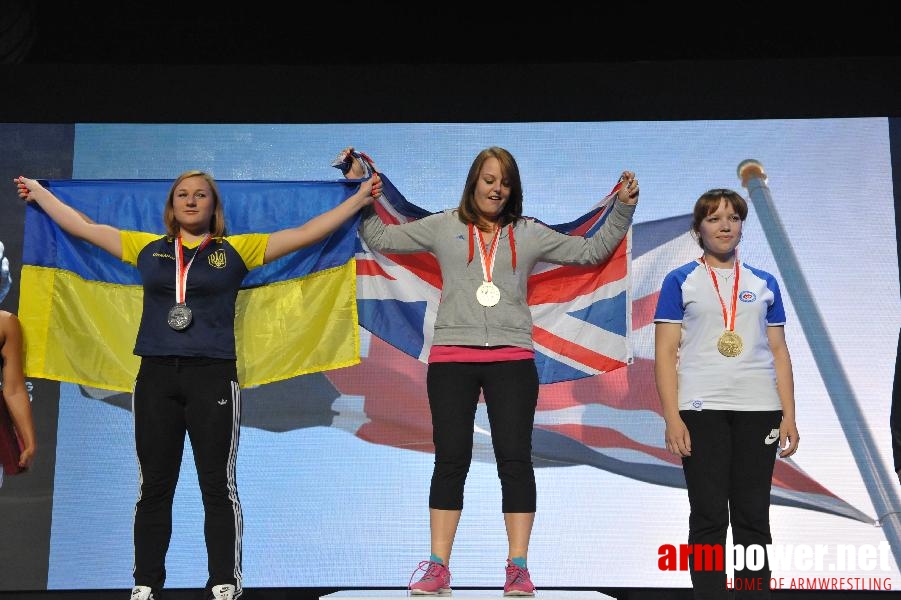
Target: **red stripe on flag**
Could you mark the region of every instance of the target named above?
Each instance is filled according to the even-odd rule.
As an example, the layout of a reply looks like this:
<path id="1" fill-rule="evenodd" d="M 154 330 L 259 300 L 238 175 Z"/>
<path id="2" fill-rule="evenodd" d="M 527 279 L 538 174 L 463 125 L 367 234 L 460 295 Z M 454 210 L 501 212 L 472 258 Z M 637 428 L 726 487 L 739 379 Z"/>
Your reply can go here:
<path id="1" fill-rule="evenodd" d="M 602 372 L 610 371 L 625 366 L 625 363 L 595 352 L 585 347 L 567 340 L 537 326 L 533 326 L 533 338 L 534 342 L 575 362 L 585 365 Z"/>
<path id="2" fill-rule="evenodd" d="M 777 460 L 774 470 L 773 480 L 773 484 L 780 487 L 796 491 L 818 494 L 827 496 L 831 498 L 836 498 L 836 496 L 805 473 L 792 466 L 792 464 Z"/>
<path id="3" fill-rule="evenodd" d="M 424 253 L 401 254 L 385 254 L 385 256 L 399 265 L 409 270 L 420 279 L 438 289 L 442 287 L 442 281 L 440 267 L 436 259 L 431 253 Z"/>
<path id="4" fill-rule="evenodd" d="M 598 211 L 598 213 L 579 226 L 570 231 L 568 235 L 576 235 L 585 237 L 586 232 L 590 230 L 603 216 L 609 208 L 609 204 Z M 608 199 L 604 199 L 603 203 Z"/>
<path id="5" fill-rule="evenodd" d="M 393 224 L 398 224 L 401 222 L 380 203 L 382 202 L 375 202 L 372 206 L 382 222 L 390 225 Z"/>
<path id="6" fill-rule="evenodd" d="M 386 272 L 376 261 L 367 259 L 357 259 L 356 263 L 357 275 L 370 276 L 380 276 L 390 280 L 394 280 L 396 279 Z"/>
<path id="7" fill-rule="evenodd" d="M 438 289 L 442 288 L 442 281 L 440 267 L 435 257 L 426 252 L 408 254 L 383 254 L 400 266 L 406 268 L 419 278 Z M 399 220 L 389 212 L 379 201 L 373 205 L 377 214 L 383 223 L 390 225 L 399 224 Z"/>
<path id="8" fill-rule="evenodd" d="M 629 449 L 641 452 L 670 464 L 681 466 L 681 459 L 670 453 L 663 448 L 652 447 L 635 441 L 617 430 L 606 427 L 597 427 L 572 424 L 550 425 L 542 424 L 535 427 L 556 432 L 577 440 L 594 449 L 603 448 Z M 627 462 L 636 462 L 631 460 Z"/>
<path id="9" fill-rule="evenodd" d="M 626 243 L 625 239 L 618 247 L 611 258 L 601 265 L 575 266 L 562 266 L 529 277 L 527 301 L 529 305 L 552 303 L 564 303 L 593 292 L 604 285 L 627 277 Z"/>
<path id="10" fill-rule="evenodd" d="M 592 228 L 606 213 L 615 201 L 614 197 L 623 183 L 621 179 L 613 188 L 607 196 L 595 205 L 595 209 L 600 207 L 597 213 L 585 222 L 568 233 L 571 235 L 578 235 L 585 237 L 586 232 Z"/>
<path id="11" fill-rule="evenodd" d="M 596 376 L 541 385 L 538 404 L 538 410 L 552 410 L 582 405 L 601 404 L 621 410 L 647 410 L 658 414 L 662 413 L 654 379 L 654 361 L 649 359 L 636 358 L 633 364 L 624 369 L 619 369 Z"/>
<path id="12" fill-rule="evenodd" d="M 632 310 L 632 319 L 633 331 L 637 330 L 652 323 L 659 295 L 659 290 L 633 301 Z"/>
<path id="13" fill-rule="evenodd" d="M 341 394 L 364 396 L 363 410 L 368 421 L 361 425 L 355 433 L 359 438 L 373 443 L 426 452 L 433 452 L 431 416 L 427 399 L 426 376 L 427 366 L 374 336 L 370 343 L 370 353 L 358 365 L 326 372 L 326 376 Z"/>

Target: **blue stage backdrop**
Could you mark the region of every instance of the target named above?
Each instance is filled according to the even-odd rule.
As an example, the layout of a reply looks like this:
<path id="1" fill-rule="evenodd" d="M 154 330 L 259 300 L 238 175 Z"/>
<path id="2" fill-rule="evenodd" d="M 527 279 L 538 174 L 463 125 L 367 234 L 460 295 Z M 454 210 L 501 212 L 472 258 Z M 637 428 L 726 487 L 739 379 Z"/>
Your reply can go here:
<path id="1" fill-rule="evenodd" d="M 685 218 L 699 194 L 712 187 L 732 187 L 753 200 L 740 249 L 742 259 L 779 277 L 787 311 L 786 334 L 794 365 L 798 423 L 802 440 L 797 456 L 778 465 L 771 521 L 775 543 L 825 545 L 834 554 L 839 543 L 890 549 L 888 566 L 846 565 L 840 577 L 891 578 L 901 586 L 898 519 L 886 516 L 900 510 L 888 425 L 900 314 L 889 118 L 834 119 L 652 122 L 256 125 L 78 124 L 74 126 L 3 125 L 0 149 L 4 176 L 91 179 L 171 179 L 187 169 L 203 169 L 221 180 L 334 180 L 340 175 L 329 163 L 348 144 L 366 151 L 407 200 L 431 212 L 457 204 L 471 159 L 485 146 L 502 145 L 516 156 L 523 176 L 526 213 L 550 224 L 573 221 L 609 192 L 624 168 L 637 172 L 642 188 L 632 240 L 632 364 L 606 374 L 542 386 L 535 440 L 539 506 L 528 563 L 539 587 L 690 587 L 687 572 L 658 570 L 659 547 L 687 541 L 688 504 L 678 464 L 664 451 L 662 421 L 653 382 L 653 305 L 664 273 L 698 256 Z M 429 549 L 427 496 L 433 458 L 424 383 L 425 365 L 361 329 L 362 362 L 356 366 L 299 377 L 248 389 L 238 464 L 239 489 L 244 509 L 244 571 L 246 587 L 401 587 Z M 132 581 L 132 516 L 138 485 L 128 393 L 36 381 L 34 401 L 44 442 L 33 473 L 8 479 L 0 491 L 0 565 L 17 559 L 5 539 L 15 539 L 30 557 L 20 568 L 0 570 L 0 589 L 130 588 Z M 453 558 L 455 585 L 498 587 L 508 551 L 484 405 L 477 411 L 476 451 Z M 168 587 L 200 587 L 206 574 L 202 508 L 191 453 L 186 450 L 175 502 L 174 534 L 168 557 Z M 22 213 L 9 183 L 0 228 L 17 286 L 21 267 Z M 42 141 L 45 152 L 38 161 L 5 143 L 22 135 Z M 745 189 L 738 177 L 738 166 L 751 158 L 766 172 Z M 774 575 L 788 577 L 811 575 L 791 568 Z M 2 307 L 18 311 L 15 291 Z"/>

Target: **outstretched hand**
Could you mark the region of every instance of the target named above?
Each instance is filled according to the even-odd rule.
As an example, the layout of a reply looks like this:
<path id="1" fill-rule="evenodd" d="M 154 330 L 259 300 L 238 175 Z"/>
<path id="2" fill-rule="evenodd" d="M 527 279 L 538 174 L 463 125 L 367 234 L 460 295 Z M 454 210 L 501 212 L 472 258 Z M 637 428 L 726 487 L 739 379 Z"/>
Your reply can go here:
<path id="1" fill-rule="evenodd" d="M 338 155 L 339 159 L 345 160 L 349 156 L 351 165 L 344 173 L 345 178 L 352 179 L 360 179 L 366 176 L 366 170 L 360 158 L 352 155 L 354 148 L 351 146 L 343 149 Z M 371 198 L 376 198 L 381 194 L 382 188 L 382 183 L 378 172 L 374 172 L 372 176 L 368 181 L 371 185 L 370 194 Z"/>
<path id="2" fill-rule="evenodd" d="M 623 171 L 620 180 L 621 184 L 617 192 L 617 197 L 619 201 L 625 204 L 635 205 L 638 201 L 639 195 L 639 188 L 637 179 L 634 172 L 628 171 Z"/>
<path id="3" fill-rule="evenodd" d="M 24 176 L 20 176 L 12 180 L 17 186 L 17 191 L 20 198 L 26 201 L 34 201 L 34 192 L 39 189 L 43 189 L 43 187 L 37 180 L 25 178 Z"/>
<path id="4" fill-rule="evenodd" d="M 350 168 L 344 172 L 345 177 L 349 179 L 359 179 L 364 177 L 366 173 L 365 167 L 359 157 L 351 155 L 355 148 L 351 146 L 345 148 L 338 154 L 339 158 L 345 160 L 350 159 Z"/>
<path id="5" fill-rule="evenodd" d="M 364 206 L 372 203 L 381 194 L 382 188 L 382 183 L 380 177 L 377 173 L 374 173 L 371 178 L 360 183 L 360 191 L 364 192 L 366 201 Z"/>

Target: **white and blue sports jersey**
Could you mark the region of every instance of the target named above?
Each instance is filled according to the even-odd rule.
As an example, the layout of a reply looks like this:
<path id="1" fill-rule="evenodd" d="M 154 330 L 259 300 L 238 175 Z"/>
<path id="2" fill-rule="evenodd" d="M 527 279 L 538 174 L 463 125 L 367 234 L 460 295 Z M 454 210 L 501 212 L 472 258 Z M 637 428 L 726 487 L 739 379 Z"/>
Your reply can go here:
<path id="1" fill-rule="evenodd" d="M 663 281 L 654 318 L 655 323 L 681 323 L 681 337 L 678 353 L 678 397 L 680 410 L 782 410 L 777 390 L 773 355 L 767 337 L 767 327 L 785 325 L 785 314 L 778 283 L 771 274 L 742 263 L 739 270 L 738 301 L 736 305 L 735 331 L 743 340 L 743 351 L 736 357 L 725 357 L 717 350 L 717 343 L 726 328 L 721 303 L 708 271 L 698 259 L 669 272 Z M 730 269 L 713 269 L 728 314 L 731 318 L 733 283 Z"/>

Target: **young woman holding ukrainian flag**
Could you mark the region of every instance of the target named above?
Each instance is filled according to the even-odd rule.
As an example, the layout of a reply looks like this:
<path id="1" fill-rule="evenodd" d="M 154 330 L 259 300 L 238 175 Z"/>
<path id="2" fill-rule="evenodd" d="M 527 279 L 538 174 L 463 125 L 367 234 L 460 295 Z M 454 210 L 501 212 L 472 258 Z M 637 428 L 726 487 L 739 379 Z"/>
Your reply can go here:
<path id="1" fill-rule="evenodd" d="M 65 231 L 96 246 L 138 269 L 143 287 L 143 307 L 134 353 L 142 358 L 133 393 L 133 410 L 140 483 L 134 526 L 135 562 L 132 600 L 158 599 L 165 580 L 165 557 L 172 530 L 172 502 L 179 473 L 186 432 L 191 440 L 204 504 L 209 576 L 206 586 L 208 599 L 232 600 L 242 594 L 242 512 L 234 478 L 241 417 L 241 400 L 237 374 L 234 325 L 236 300 L 241 282 L 249 271 L 326 238 L 380 193 L 381 183 L 377 175 L 361 183 L 359 189 L 339 205 L 296 227 L 265 234 L 226 235 L 223 207 L 216 181 L 207 173 L 189 170 L 174 180 L 164 208 L 165 235 L 121 230 L 85 218 L 33 179 L 15 178 L 20 198 L 37 204 Z"/>

